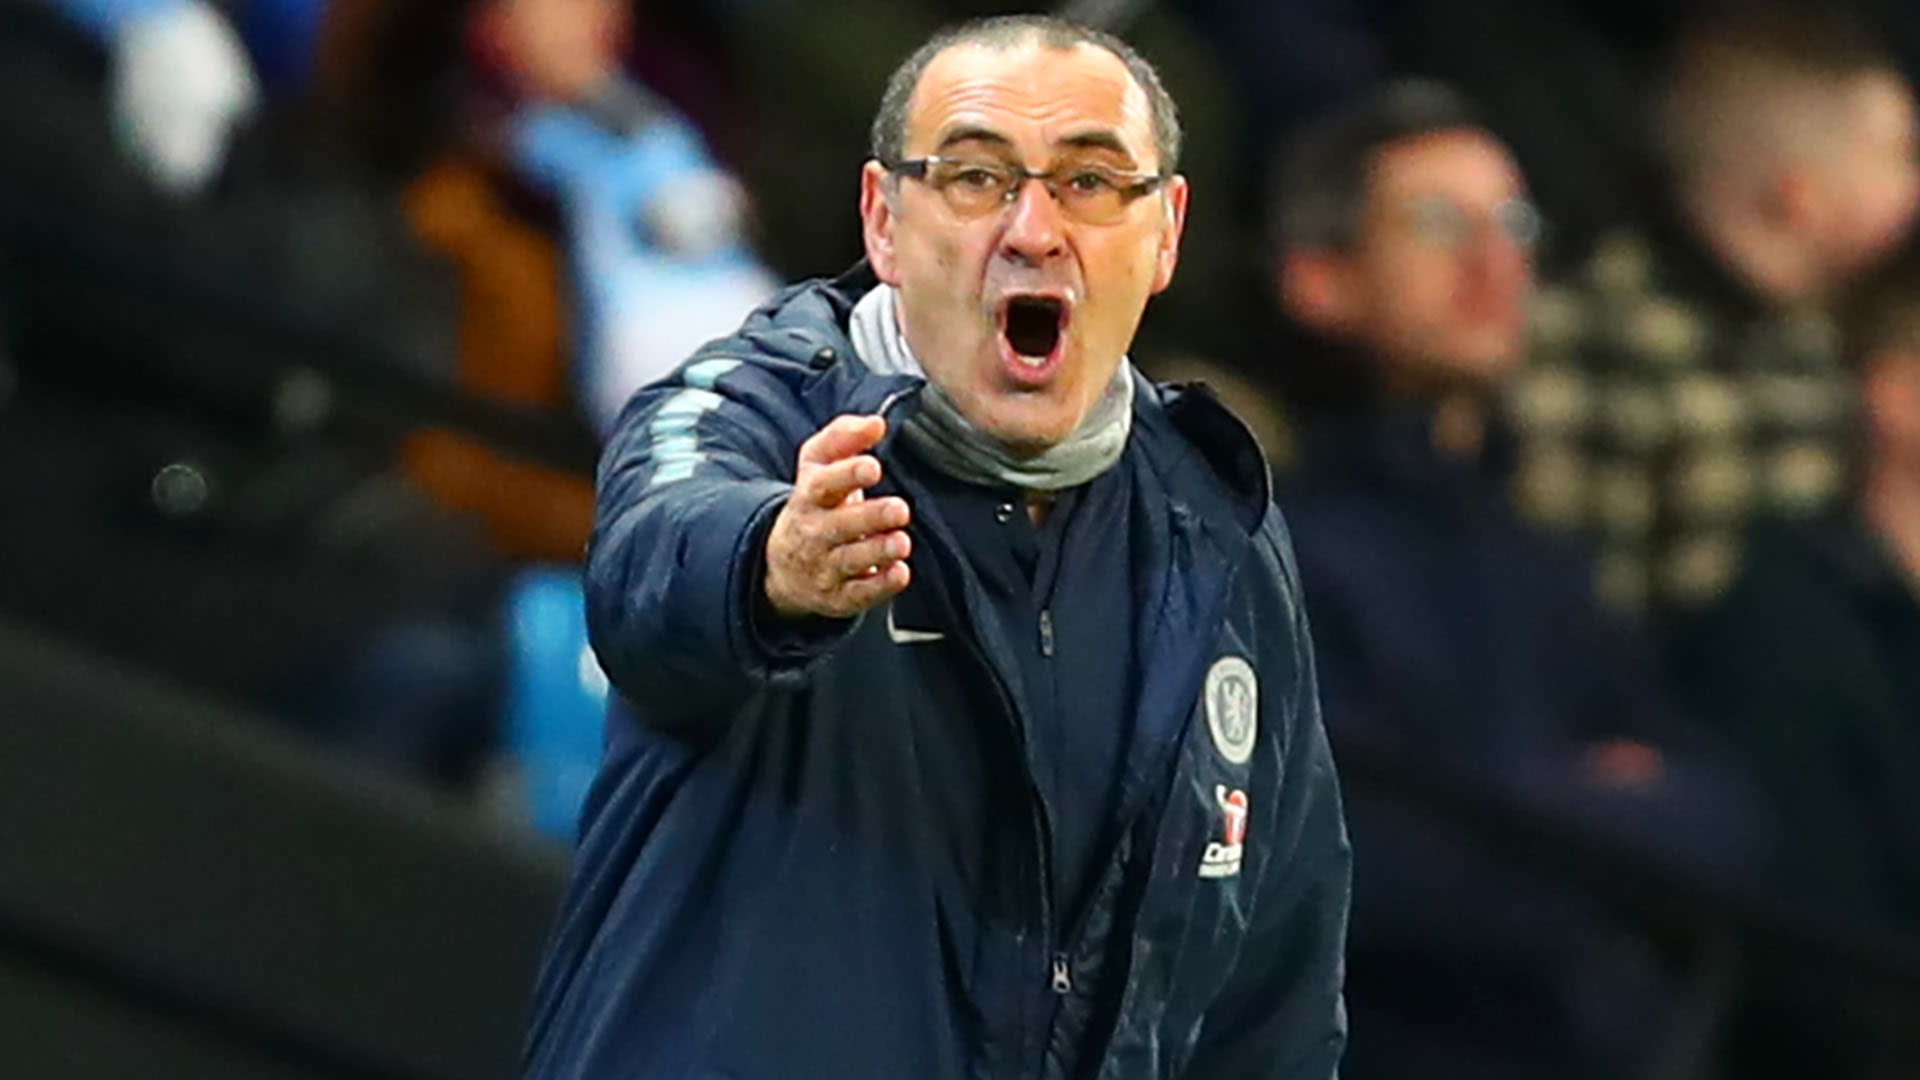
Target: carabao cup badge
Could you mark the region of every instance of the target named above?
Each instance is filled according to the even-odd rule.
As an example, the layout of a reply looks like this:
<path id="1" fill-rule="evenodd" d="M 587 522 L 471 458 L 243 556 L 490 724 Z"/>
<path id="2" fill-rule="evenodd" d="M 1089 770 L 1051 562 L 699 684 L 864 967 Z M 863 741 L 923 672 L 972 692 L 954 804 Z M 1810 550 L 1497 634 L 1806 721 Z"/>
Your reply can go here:
<path id="1" fill-rule="evenodd" d="M 1240 789 L 1229 790 L 1225 785 L 1216 785 L 1215 797 L 1223 816 L 1222 839 L 1207 843 L 1198 873 L 1201 878 L 1217 879 L 1235 876 L 1240 873 L 1245 850 L 1244 845 L 1250 812 L 1250 802 L 1246 792 Z"/>
<path id="2" fill-rule="evenodd" d="M 1204 691 L 1206 717 L 1215 746 L 1223 758 L 1231 764 L 1240 765 L 1250 761 L 1256 737 L 1258 720 L 1257 681 L 1250 663 L 1238 656 L 1225 656 L 1216 661 L 1207 672 Z"/>

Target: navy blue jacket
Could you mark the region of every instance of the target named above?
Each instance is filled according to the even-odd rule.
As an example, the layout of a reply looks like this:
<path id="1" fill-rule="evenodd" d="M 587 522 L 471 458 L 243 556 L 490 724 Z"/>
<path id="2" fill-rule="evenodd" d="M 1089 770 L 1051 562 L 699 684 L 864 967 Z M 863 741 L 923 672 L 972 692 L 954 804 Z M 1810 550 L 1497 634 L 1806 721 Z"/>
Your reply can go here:
<path id="1" fill-rule="evenodd" d="M 586 808 L 570 887 L 537 990 L 525 1075 L 546 1080 L 652 1077 L 728 1078 L 1231 1077 L 1331 1079 L 1345 1042 L 1341 982 L 1350 861 L 1335 776 L 1316 705 L 1310 645 L 1288 544 L 1251 436 L 1207 395 L 1139 387 L 1131 439 L 1119 465 L 1133 486 L 1135 574 L 1138 650 L 1144 662 L 1111 860 L 1070 928 L 1051 909 L 1049 811 L 1034 782 L 1021 691 L 1004 632 L 982 617 L 978 582 L 901 457 L 883 442 L 884 485 L 914 503 L 915 571 L 955 583 L 954 600 L 821 625 L 799 648 L 770 645 L 753 622 L 766 533 L 789 490 L 799 443 L 837 414 L 885 412 L 896 431 L 920 381 L 872 375 L 854 356 L 843 327 L 870 274 L 791 288 L 629 406 L 605 455 L 587 585 L 591 639 L 623 702 L 610 715 L 603 768 Z"/>

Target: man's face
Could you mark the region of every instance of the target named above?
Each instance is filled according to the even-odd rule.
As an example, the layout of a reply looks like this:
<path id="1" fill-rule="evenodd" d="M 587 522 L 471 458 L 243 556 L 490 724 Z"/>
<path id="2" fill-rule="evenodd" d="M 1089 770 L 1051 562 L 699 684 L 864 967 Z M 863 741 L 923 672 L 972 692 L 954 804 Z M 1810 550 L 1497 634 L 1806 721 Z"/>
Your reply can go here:
<path id="1" fill-rule="evenodd" d="M 1422 381 L 1480 381 L 1511 371 L 1524 357 L 1527 299 L 1533 284 L 1531 246 L 1539 225 L 1515 163 L 1499 141 L 1474 129 L 1433 133 L 1392 143 L 1377 151 L 1368 173 L 1367 195 L 1356 240 L 1348 251 L 1309 256 L 1321 264 L 1325 294 L 1318 314 L 1307 314 L 1317 329 L 1365 347 L 1398 374 Z M 1294 273 L 1296 260 L 1283 272 Z"/>
<path id="2" fill-rule="evenodd" d="M 497 43 L 531 95 L 544 100 L 575 101 L 590 93 L 617 71 L 628 25 L 628 8 L 617 0 L 495 0 L 489 10 Z"/>
<path id="3" fill-rule="evenodd" d="M 955 205 L 958 193 L 926 179 L 891 176 L 876 162 L 863 171 L 861 206 L 867 252 L 879 279 L 899 288 L 902 327 L 919 361 L 970 422 L 1017 453 L 1036 453 L 1059 442 L 1075 429 L 1115 375 L 1149 298 L 1171 282 L 1188 194 L 1182 177 L 1131 199 L 1113 220 L 1086 221 L 1069 212 L 1040 181 L 1019 182 L 1011 201 L 982 210 Z M 966 44 L 942 52 L 925 69 L 908 108 L 904 156 L 908 161 L 933 156 L 1046 171 L 1061 166 L 1090 166 L 1128 175 L 1159 172 L 1149 99 L 1116 56 L 1092 45 L 1057 51 L 1035 42 L 1002 49 Z"/>
<path id="4" fill-rule="evenodd" d="M 1916 112 L 1913 96 L 1904 80 L 1891 72 L 1862 77 L 1847 91 L 1841 142 L 1827 158 L 1824 178 L 1829 213 L 1823 216 L 1816 242 L 1824 244 L 1841 276 L 1849 275 L 1875 264 L 1905 238 L 1920 202 L 1920 150 L 1916 146 Z"/>

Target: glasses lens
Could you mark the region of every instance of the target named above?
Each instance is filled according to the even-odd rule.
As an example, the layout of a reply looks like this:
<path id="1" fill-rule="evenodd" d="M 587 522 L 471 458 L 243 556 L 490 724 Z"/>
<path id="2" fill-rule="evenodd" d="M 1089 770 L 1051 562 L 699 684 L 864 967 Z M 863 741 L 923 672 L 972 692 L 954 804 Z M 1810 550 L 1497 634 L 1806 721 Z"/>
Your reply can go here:
<path id="1" fill-rule="evenodd" d="M 1524 249 L 1531 250 L 1539 243 L 1542 230 L 1541 215 L 1531 203 L 1521 199 L 1511 199 L 1501 205 L 1496 211 L 1496 217 L 1501 227 L 1514 242 Z"/>
<path id="2" fill-rule="evenodd" d="M 927 183 L 941 194 L 956 212 L 972 216 L 993 211 L 1002 205 L 1014 182 L 1014 171 L 1004 164 L 987 161 L 940 160 L 930 164 L 927 173 Z"/>
<path id="3" fill-rule="evenodd" d="M 1088 224 L 1110 224 L 1122 219 L 1131 200 L 1152 187 L 1151 183 L 1141 184 L 1137 177 L 1095 164 L 1068 164 L 1057 167 L 1040 177 L 1067 216 Z M 979 216 L 1003 210 L 1018 186 L 1033 175 L 1004 162 L 980 159 L 930 159 L 924 175 L 925 182 L 941 195 L 958 215 Z"/>
<path id="4" fill-rule="evenodd" d="M 1051 186 L 1056 197 L 1067 212 L 1076 219 L 1091 224 L 1110 224 L 1123 216 L 1128 201 L 1130 179 L 1104 167 L 1092 165 L 1072 165 L 1057 170 Z"/>
<path id="5" fill-rule="evenodd" d="M 1448 199 L 1433 197 L 1414 200 L 1407 208 L 1407 220 L 1414 234 L 1426 243 L 1452 250 L 1461 248 L 1474 239 L 1479 232 L 1478 223 L 1485 220 Z M 1539 242 L 1543 226 L 1540 214 L 1532 204 L 1524 199 L 1514 198 L 1503 202 L 1492 210 L 1490 225 L 1524 251 L 1531 251 Z"/>

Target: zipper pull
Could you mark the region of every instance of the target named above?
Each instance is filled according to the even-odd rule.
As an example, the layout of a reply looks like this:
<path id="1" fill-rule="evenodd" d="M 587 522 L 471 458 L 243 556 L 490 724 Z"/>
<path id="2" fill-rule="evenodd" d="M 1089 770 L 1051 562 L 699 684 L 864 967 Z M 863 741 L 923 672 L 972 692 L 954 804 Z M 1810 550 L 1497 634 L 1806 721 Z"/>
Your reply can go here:
<path id="1" fill-rule="evenodd" d="M 1054 630 L 1050 609 L 1044 609 L 1040 612 L 1039 619 L 1040 642 L 1041 652 L 1044 657 L 1050 658 L 1054 655 L 1055 647 Z"/>
<path id="2" fill-rule="evenodd" d="M 1056 953 L 1052 959 L 1051 976 L 1051 989 L 1057 994 L 1064 995 L 1070 993 L 1073 988 L 1068 966 L 1068 957 L 1063 953 Z"/>

